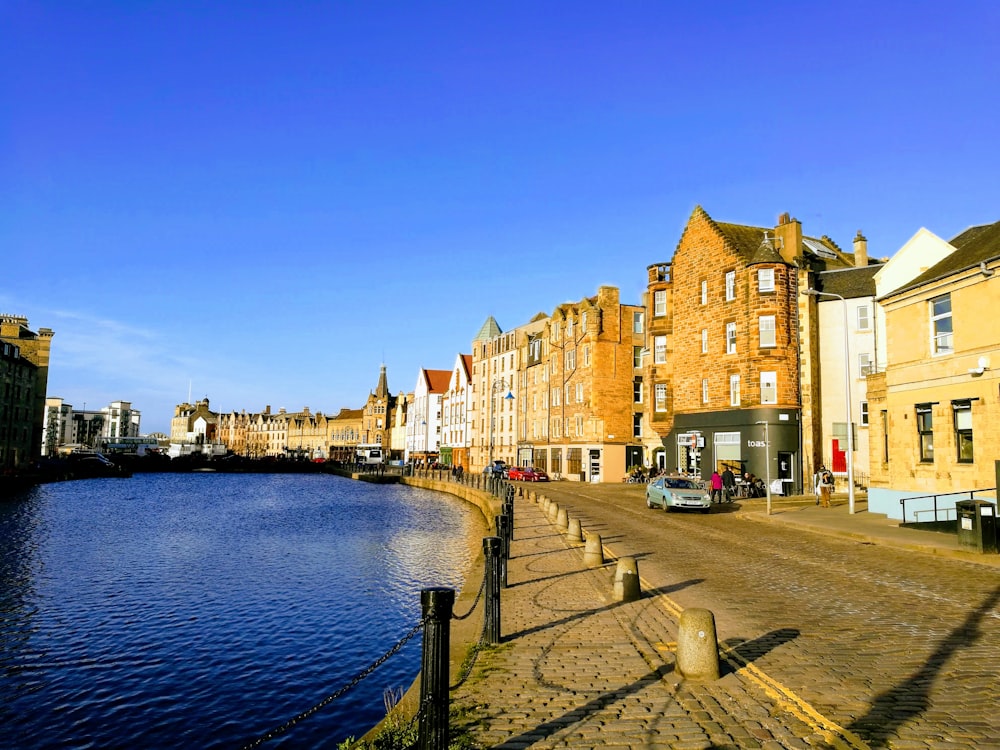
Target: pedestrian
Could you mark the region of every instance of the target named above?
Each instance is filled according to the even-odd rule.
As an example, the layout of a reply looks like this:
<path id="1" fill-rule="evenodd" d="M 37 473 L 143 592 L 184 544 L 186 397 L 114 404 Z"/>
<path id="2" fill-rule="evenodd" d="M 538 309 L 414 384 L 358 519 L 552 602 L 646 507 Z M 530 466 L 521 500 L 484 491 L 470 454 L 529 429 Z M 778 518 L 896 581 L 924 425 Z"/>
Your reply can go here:
<path id="1" fill-rule="evenodd" d="M 821 489 L 823 474 L 826 470 L 824 465 L 821 464 L 813 476 L 813 483 L 815 498 L 815 505 L 820 506 Z"/>
<path id="2" fill-rule="evenodd" d="M 821 507 L 830 508 L 830 501 L 834 485 L 834 478 L 831 472 L 823 467 L 821 467 L 820 490 L 820 501 Z"/>
<path id="3" fill-rule="evenodd" d="M 723 479 L 717 470 L 711 474 L 711 502 L 717 502 L 721 503 L 722 499 Z"/>
<path id="4" fill-rule="evenodd" d="M 723 491 L 724 492 L 723 499 L 728 502 L 734 497 L 735 491 L 735 477 L 729 466 L 727 465 L 722 473 Z"/>

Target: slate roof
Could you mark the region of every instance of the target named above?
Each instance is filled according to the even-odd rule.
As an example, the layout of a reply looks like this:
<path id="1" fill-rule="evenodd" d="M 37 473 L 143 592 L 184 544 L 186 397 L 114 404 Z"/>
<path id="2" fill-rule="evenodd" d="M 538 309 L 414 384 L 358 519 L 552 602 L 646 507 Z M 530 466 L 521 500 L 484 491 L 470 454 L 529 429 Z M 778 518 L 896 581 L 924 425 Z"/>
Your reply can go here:
<path id="1" fill-rule="evenodd" d="M 472 341 L 488 341 L 503 333 L 493 316 L 489 316 L 480 329 Z"/>
<path id="2" fill-rule="evenodd" d="M 836 294 L 848 299 L 852 299 L 875 296 L 876 290 L 874 279 L 874 275 L 881 269 L 882 265 L 870 265 L 858 268 L 854 267 L 824 271 L 816 274 L 816 290 Z"/>
<path id="3" fill-rule="evenodd" d="M 957 249 L 902 288 L 891 292 L 888 296 L 915 288 L 925 284 L 977 266 L 984 261 L 992 261 L 1000 257 L 1000 222 L 978 226 L 965 230 L 948 243 Z"/>

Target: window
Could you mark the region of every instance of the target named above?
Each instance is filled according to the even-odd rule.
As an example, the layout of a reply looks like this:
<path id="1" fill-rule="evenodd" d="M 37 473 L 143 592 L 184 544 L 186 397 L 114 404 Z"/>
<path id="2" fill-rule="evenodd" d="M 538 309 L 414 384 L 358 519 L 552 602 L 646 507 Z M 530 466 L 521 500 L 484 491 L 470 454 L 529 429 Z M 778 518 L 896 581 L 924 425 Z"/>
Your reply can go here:
<path id="1" fill-rule="evenodd" d="M 560 323 L 556 322 L 552 324 L 551 332 L 552 330 L 552 340 L 558 340 L 561 336 L 561 332 Z"/>
<path id="2" fill-rule="evenodd" d="M 735 287 L 736 275 L 735 271 L 730 271 L 725 274 L 725 297 L 726 301 L 731 301 L 735 299 Z"/>
<path id="3" fill-rule="evenodd" d="M 666 290 L 658 290 L 654 292 L 654 317 L 661 317 L 666 315 Z"/>
<path id="4" fill-rule="evenodd" d="M 572 339 L 574 335 L 573 330 L 574 332 L 574 322 L 572 318 L 567 319 L 566 326 L 566 334 L 567 338 Z"/>
<path id="5" fill-rule="evenodd" d="M 762 293 L 769 292 L 773 292 L 775 288 L 774 283 L 774 269 L 758 269 L 758 291 Z"/>
<path id="6" fill-rule="evenodd" d="M 575 349 L 569 350 L 565 353 L 565 370 L 570 371 L 575 370 L 576 366 L 576 350 Z"/>
<path id="7" fill-rule="evenodd" d="M 701 337 L 702 341 L 701 348 L 702 353 L 708 353 L 708 329 L 702 329 L 702 333 Z"/>
<path id="8" fill-rule="evenodd" d="M 730 402 L 732 406 L 738 406 L 741 404 L 740 389 L 740 375 L 730 375 Z"/>
<path id="9" fill-rule="evenodd" d="M 640 311 L 633 312 L 633 333 L 640 334 L 644 333 L 644 313 Z"/>
<path id="10" fill-rule="evenodd" d="M 561 397 L 561 388 L 553 388 L 551 398 L 552 406 L 554 407 L 560 405 Z"/>
<path id="11" fill-rule="evenodd" d="M 585 335 L 587 327 L 588 319 L 588 314 L 585 310 L 581 314 L 581 335 Z"/>
<path id="12" fill-rule="evenodd" d="M 633 438 L 642 438 L 642 413 L 635 413 L 633 416 Z"/>
<path id="13" fill-rule="evenodd" d="M 954 414 L 954 424 L 957 453 L 957 462 L 962 463 L 972 463 L 974 459 L 973 448 L 973 427 L 972 422 L 971 399 L 951 401 Z"/>
<path id="14" fill-rule="evenodd" d="M 709 384 L 708 379 L 702 379 L 702 402 L 705 404 L 709 403 Z"/>
<path id="15" fill-rule="evenodd" d="M 776 346 L 776 320 L 774 315 L 759 316 L 759 346 L 763 348 L 772 348 Z"/>
<path id="16" fill-rule="evenodd" d="M 643 347 L 639 346 L 633 346 L 633 368 L 642 368 Z"/>
<path id="17" fill-rule="evenodd" d="M 576 415 L 575 418 L 575 436 L 582 437 L 584 433 L 584 421 L 582 415 Z"/>
<path id="18" fill-rule="evenodd" d="M 868 305 L 860 305 L 857 309 L 857 328 L 859 331 L 864 330 L 869 330 L 871 326 L 870 309 Z"/>
<path id="19" fill-rule="evenodd" d="M 708 305 L 708 284 L 707 280 L 701 280 L 701 305 Z"/>
<path id="20" fill-rule="evenodd" d="M 589 344 L 583 345 L 583 366 L 589 367 L 591 363 L 591 349 Z"/>
<path id="21" fill-rule="evenodd" d="M 667 336 L 656 336 L 654 339 L 654 364 L 665 364 L 667 360 Z"/>
<path id="22" fill-rule="evenodd" d="M 870 353 L 859 353 L 859 377 L 863 378 L 870 374 L 874 374 L 874 367 Z"/>
<path id="23" fill-rule="evenodd" d="M 561 437 L 561 420 L 557 418 L 552 420 L 552 428 L 551 430 L 553 438 L 557 438 Z"/>
<path id="24" fill-rule="evenodd" d="M 581 382 L 575 385 L 575 399 L 577 403 L 582 403 L 584 400 L 584 386 Z"/>
<path id="25" fill-rule="evenodd" d="M 736 353 L 736 322 L 731 322 L 726 324 L 726 354 L 732 354 Z"/>
<path id="26" fill-rule="evenodd" d="M 635 378 L 633 382 L 633 403 L 638 404 L 643 403 L 643 382 L 642 378 Z"/>
<path id="27" fill-rule="evenodd" d="M 933 427 L 932 404 L 921 404 L 916 406 L 916 421 L 918 434 L 920 462 L 933 462 L 934 457 L 933 452 Z"/>
<path id="28" fill-rule="evenodd" d="M 869 426 L 869 410 L 867 401 L 862 401 L 860 404 L 860 414 L 859 421 L 862 426 Z"/>
<path id="29" fill-rule="evenodd" d="M 654 389 L 655 398 L 654 399 L 654 407 L 656 412 L 663 412 L 667 411 L 667 388 L 666 384 L 655 384 Z"/>
<path id="30" fill-rule="evenodd" d="M 953 352 L 953 328 L 950 295 L 944 295 L 930 301 L 931 311 L 931 329 L 932 343 L 931 350 L 933 355 L 949 354 Z"/>
<path id="31" fill-rule="evenodd" d="M 776 372 L 770 371 L 766 371 L 760 373 L 761 383 L 761 404 L 777 404 L 777 393 Z"/>

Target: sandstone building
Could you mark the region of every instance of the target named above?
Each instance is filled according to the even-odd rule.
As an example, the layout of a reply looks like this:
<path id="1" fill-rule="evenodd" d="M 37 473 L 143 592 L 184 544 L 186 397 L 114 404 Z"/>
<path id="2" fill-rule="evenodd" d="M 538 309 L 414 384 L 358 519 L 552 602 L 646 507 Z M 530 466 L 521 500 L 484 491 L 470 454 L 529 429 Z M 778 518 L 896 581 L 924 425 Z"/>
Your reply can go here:
<path id="1" fill-rule="evenodd" d="M 40 457 L 43 443 L 45 404 L 51 345 L 54 334 L 50 328 L 40 328 L 37 333 L 29 330 L 27 318 L 11 315 L 0 315 L 0 469 L 22 469 Z"/>

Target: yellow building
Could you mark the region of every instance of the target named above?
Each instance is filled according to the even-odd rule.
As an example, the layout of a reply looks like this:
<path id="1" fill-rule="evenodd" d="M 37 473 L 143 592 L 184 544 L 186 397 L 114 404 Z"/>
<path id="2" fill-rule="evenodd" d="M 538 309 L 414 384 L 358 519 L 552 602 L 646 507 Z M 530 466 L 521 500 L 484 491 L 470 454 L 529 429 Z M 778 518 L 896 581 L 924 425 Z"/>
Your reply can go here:
<path id="1" fill-rule="evenodd" d="M 0 468 L 9 469 L 22 468 L 41 455 L 46 407 L 46 396 L 50 351 L 53 334 L 52 329 L 42 328 L 36 333 L 28 329 L 28 319 L 19 316 L 1 315 L 0 320 Z"/>
<path id="2" fill-rule="evenodd" d="M 901 518 L 900 498 L 962 492 L 967 499 L 969 491 L 997 487 L 995 461 L 1000 455 L 1000 433 L 991 427 L 1000 419 L 998 396 L 1000 360 L 1000 320 L 994 311 L 1000 295 L 1000 223 L 971 228 L 949 242 L 956 249 L 911 282 L 879 298 L 885 313 L 886 343 L 886 370 L 869 378 L 870 468 L 869 510 Z M 931 498 L 906 502 L 906 520 L 913 520 L 915 510 L 924 521 L 934 502 Z M 937 498 L 938 508 L 949 508 L 953 519 L 956 495 Z"/>

